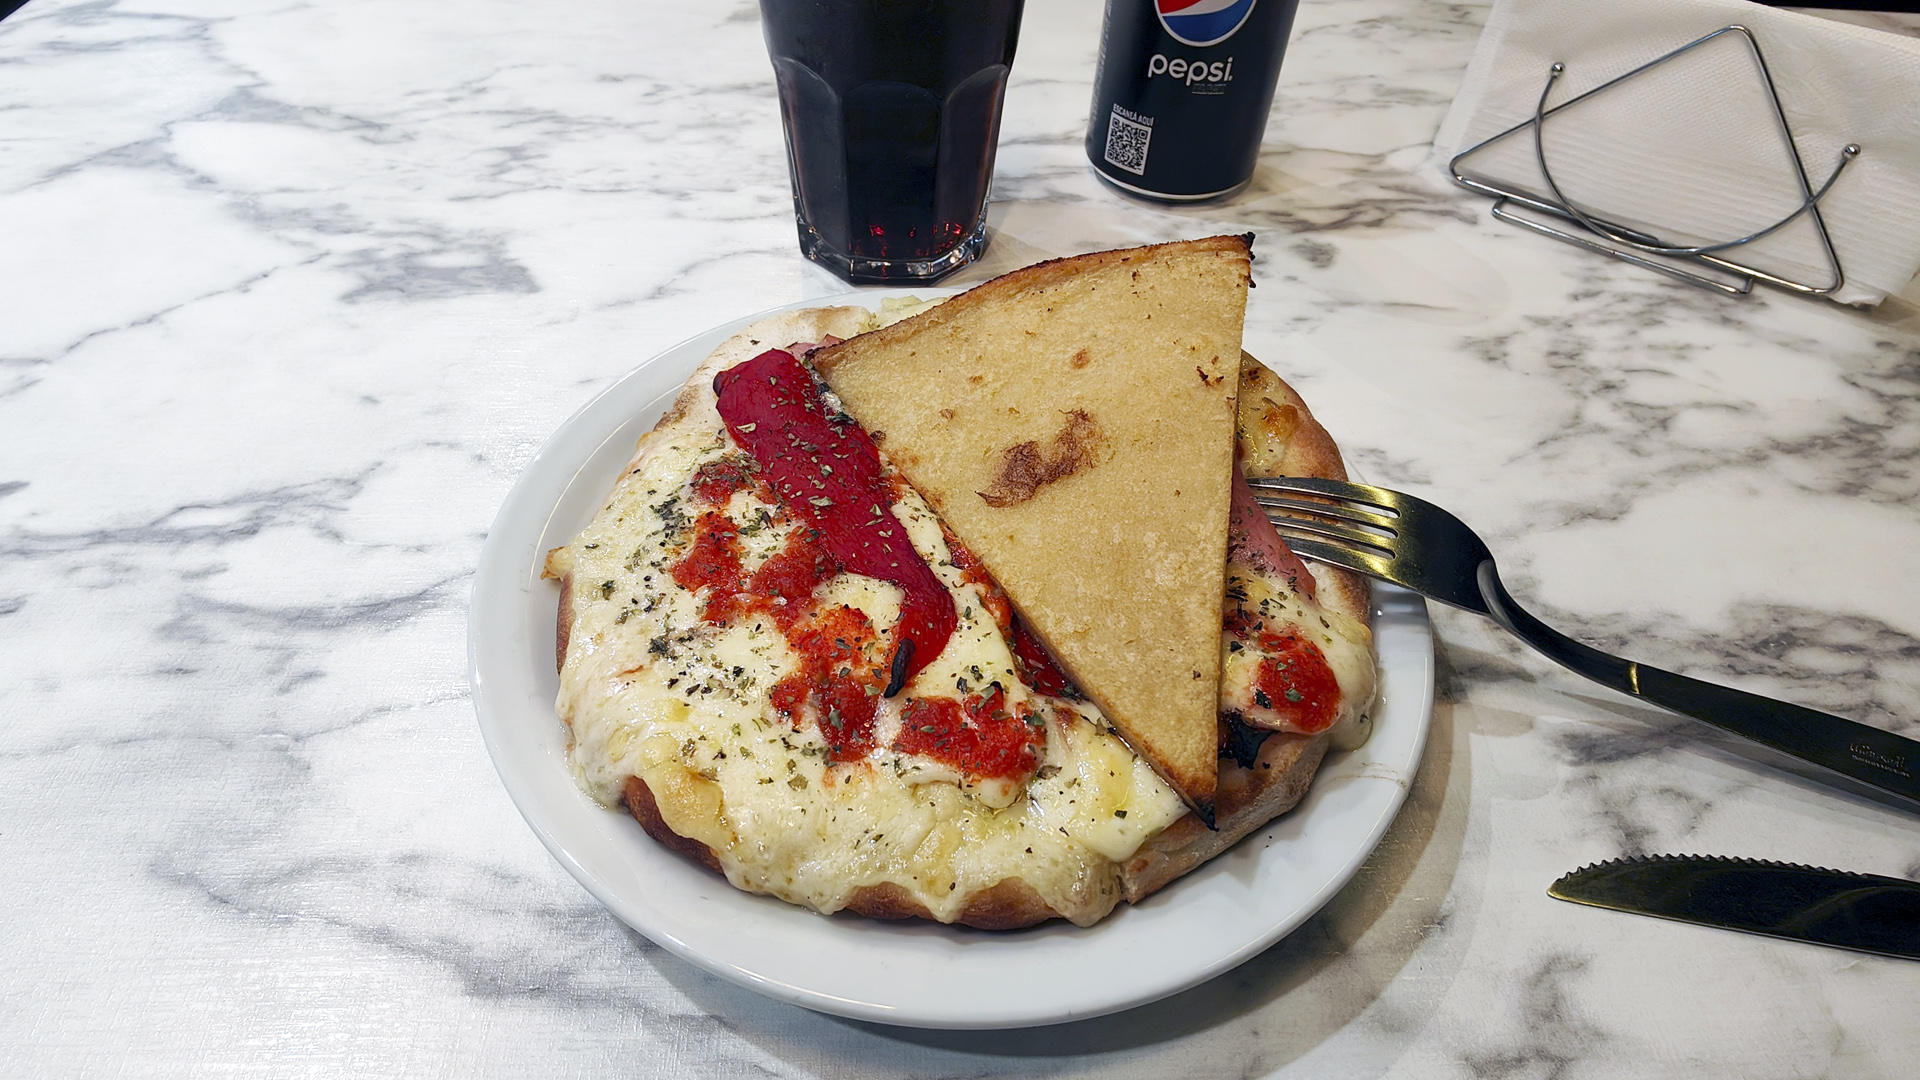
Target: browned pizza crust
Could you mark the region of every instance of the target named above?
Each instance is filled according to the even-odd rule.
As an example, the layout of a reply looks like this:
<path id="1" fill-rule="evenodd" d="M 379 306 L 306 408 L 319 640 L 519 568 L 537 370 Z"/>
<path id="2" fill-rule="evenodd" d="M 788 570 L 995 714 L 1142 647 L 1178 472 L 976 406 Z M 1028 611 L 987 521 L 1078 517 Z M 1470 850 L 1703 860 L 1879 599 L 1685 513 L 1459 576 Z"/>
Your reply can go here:
<path id="1" fill-rule="evenodd" d="M 1031 926 L 1060 916 L 1021 878 L 1006 878 L 990 888 L 975 892 L 955 922 L 984 930 L 1006 930 Z M 904 889 L 891 883 L 857 889 L 847 909 L 855 914 L 882 919 L 933 918 L 927 909 L 911 899 Z"/>
<path id="2" fill-rule="evenodd" d="M 667 825 L 659 810 L 655 797 L 646 783 L 637 776 L 629 776 L 624 785 L 623 801 L 632 815 L 651 838 L 671 850 L 716 872 L 722 872 L 722 866 L 716 853 L 705 843 L 676 833 Z"/>
<path id="3" fill-rule="evenodd" d="M 1235 805 L 1217 818 L 1215 830 L 1208 830 L 1194 815 L 1185 815 L 1147 843 L 1120 867 L 1123 892 L 1128 902 L 1136 902 L 1208 861 L 1266 823 L 1292 809 L 1304 797 L 1327 750 L 1328 738 L 1276 732 L 1265 740 L 1251 768 L 1243 768 L 1228 759 L 1221 759 L 1221 806 Z"/>
<path id="4" fill-rule="evenodd" d="M 543 569 L 543 578 L 558 577 L 560 589 L 556 621 L 556 641 L 555 658 L 557 671 L 563 671 L 571 635 L 572 627 L 576 619 L 573 604 L 572 576 L 570 572 L 555 573 L 555 568 L 549 565 Z"/>

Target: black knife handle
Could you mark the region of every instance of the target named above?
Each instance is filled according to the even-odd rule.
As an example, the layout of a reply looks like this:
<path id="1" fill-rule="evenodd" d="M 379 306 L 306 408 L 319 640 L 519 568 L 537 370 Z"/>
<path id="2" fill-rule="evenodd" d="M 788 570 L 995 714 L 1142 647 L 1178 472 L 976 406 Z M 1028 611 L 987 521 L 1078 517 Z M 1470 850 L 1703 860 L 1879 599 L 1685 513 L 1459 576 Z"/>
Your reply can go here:
<path id="1" fill-rule="evenodd" d="M 1920 783 L 1915 773 L 1920 767 L 1920 744 L 1883 730 L 1782 701 L 1701 681 L 1645 665 L 1633 665 L 1638 698 L 1702 721 L 1894 795 L 1920 807 Z"/>
<path id="2" fill-rule="evenodd" d="M 1660 707 L 1696 719 L 1893 796 L 1910 809 L 1920 810 L 1920 742 L 1863 724 L 1782 701 L 1684 676 L 1601 652 L 1556 631 L 1520 607 L 1502 585 L 1491 561 L 1486 561 L 1476 577 L 1493 619 L 1541 653 L 1587 678 Z"/>

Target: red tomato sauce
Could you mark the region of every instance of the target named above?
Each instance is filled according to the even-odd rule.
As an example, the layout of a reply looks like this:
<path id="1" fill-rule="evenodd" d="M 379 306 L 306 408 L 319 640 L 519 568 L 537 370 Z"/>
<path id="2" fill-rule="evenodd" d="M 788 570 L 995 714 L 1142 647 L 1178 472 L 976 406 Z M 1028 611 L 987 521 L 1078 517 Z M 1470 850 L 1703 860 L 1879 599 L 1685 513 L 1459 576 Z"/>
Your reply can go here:
<path id="1" fill-rule="evenodd" d="M 816 586 L 837 574 L 840 568 L 830 555 L 815 543 L 809 530 L 802 529 L 794 534 L 783 549 L 772 557 L 755 572 L 749 585 L 751 596 L 762 601 L 783 630 L 805 612 Z"/>
<path id="2" fill-rule="evenodd" d="M 701 513 L 695 523 L 693 540 L 684 556 L 668 569 L 678 584 L 690 591 L 706 588 L 710 590 L 705 616 L 711 622 L 727 621 L 733 597 L 742 584 L 743 572 L 737 529 L 725 513 L 710 509 Z"/>
<path id="3" fill-rule="evenodd" d="M 706 503 L 725 504 L 735 491 L 761 487 L 754 463 L 750 459 L 731 455 L 706 462 L 697 469 L 691 481 L 692 490 L 698 499 Z"/>
<path id="4" fill-rule="evenodd" d="M 1327 663 L 1327 654 L 1292 629 L 1278 635 L 1270 630 L 1261 630 L 1258 640 L 1265 656 L 1254 679 L 1254 703 L 1264 709 L 1273 709 L 1290 729 L 1307 734 L 1318 734 L 1329 727 L 1340 709 L 1340 683 Z"/>
<path id="5" fill-rule="evenodd" d="M 774 689 L 773 702 L 797 728 L 801 718 L 800 705 L 810 700 L 816 709 L 816 727 L 828 745 L 828 760 L 834 764 L 863 758 L 875 748 L 874 726 L 877 697 L 887 673 L 877 663 L 879 652 L 875 629 L 863 613 L 847 605 L 818 608 L 785 629 L 788 643 L 802 660 L 801 670 L 781 680 Z"/>
<path id="6" fill-rule="evenodd" d="M 979 778 L 1024 778 L 1035 770 L 1038 748 L 1044 741 L 1044 731 L 1036 714 L 1024 703 L 1009 708 L 1000 687 L 994 686 L 985 694 L 970 694 L 960 701 L 947 698 L 909 700 L 904 711 L 902 731 L 893 746 L 903 752 L 919 754 L 947 763 L 968 776 Z"/>

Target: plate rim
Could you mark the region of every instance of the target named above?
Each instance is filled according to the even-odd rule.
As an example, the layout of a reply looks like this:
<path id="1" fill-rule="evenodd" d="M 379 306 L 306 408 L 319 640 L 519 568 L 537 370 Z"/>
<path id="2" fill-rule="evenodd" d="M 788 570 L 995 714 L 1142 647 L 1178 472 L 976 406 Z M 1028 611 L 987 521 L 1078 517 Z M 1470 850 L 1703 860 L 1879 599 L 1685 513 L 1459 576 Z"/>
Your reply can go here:
<path id="1" fill-rule="evenodd" d="M 982 1029 L 1033 1027 L 1091 1018 L 1148 1004 L 1209 981 L 1265 950 L 1317 913 L 1353 876 L 1378 845 L 1407 798 L 1430 732 L 1435 674 L 1432 630 L 1424 602 L 1415 594 L 1376 582 L 1374 605 L 1378 614 L 1393 607 L 1395 632 L 1410 637 L 1397 661 L 1415 665 L 1406 690 L 1419 698 L 1411 741 L 1405 749 L 1404 777 L 1355 774 L 1354 781 L 1386 781 L 1369 826 L 1332 875 L 1286 915 L 1238 945 L 1167 980 L 1115 991 L 1049 1012 L 1008 1014 L 987 1009 L 906 1009 L 843 997 L 777 978 L 702 949 L 608 878 L 605 867 L 588 864 L 555 830 L 559 822 L 549 822 L 536 791 L 521 787 L 500 737 L 508 703 L 496 699 L 483 656 L 493 648 L 486 638 L 495 604 L 511 604 L 516 596 L 535 597 L 541 542 L 586 469 L 634 420 L 612 424 L 588 451 L 558 463 L 556 456 L 579 426 L 595 418 L 615 396 L 667 359 L 699 347 L 695 363 L 726 337 L 762 318 L 797 309 L 847 304 L 872 308 L 889 296 L 954 295 L 959 289 L 924 287 L 855 290 L 781 304 L 691 335 L 623 372 L 569 415 L 530 457 L 500 505 L 481 549 L 468 604 L 468 684 L 484 745 L 510 799 L 544 847 L 590 894 L 626 925 L 694 966 L 768 997 L 812 1010 L 868 1022 L 925 1028 Z M 526 566 L 521 543 L 530 509 L 538 513 L 541 527 L 531 532 L 534 566 Z M 1294 815 L 1288 814 L 1264 825 L 1227 852 L 1249 847 Z M 784 905 L 781 901 L 739 892 L 701 869 L 724 888 L 723 896 Z M 684 383 L 684 374 L 665 391 L 628 415 L 642 416 Z M 929 925 L 933 932 L 967 936 L 980 932 Z M 546 484 L 557 465 L 566 467 L 558 488 Z M 585 801 L 565 768 L 560 772 L 571 794 Z M 864 923 L 840 923 L 866 933 L 884 932 Z M 843 920 L 792 908 L 813 919 Z M 1090 936 L 1098 927 L 1070 931 Z M 605 492 L 592 492 L 596 508 Z M 626 817 L 594 806 L 610 818 Z M 558 726 L 549 705 L 546 716 Z"/>

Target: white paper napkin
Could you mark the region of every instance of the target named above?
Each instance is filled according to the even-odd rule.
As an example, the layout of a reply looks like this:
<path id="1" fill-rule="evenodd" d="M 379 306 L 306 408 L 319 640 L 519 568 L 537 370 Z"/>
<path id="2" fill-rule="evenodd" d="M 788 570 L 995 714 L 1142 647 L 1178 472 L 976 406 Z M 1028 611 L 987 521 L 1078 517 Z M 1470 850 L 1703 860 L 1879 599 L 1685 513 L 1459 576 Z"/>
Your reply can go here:
<path id="1" fill-rule="evenodd" d="M 1809 183 L 1817 191 L 1851 142 L 1863 148 L 1819 206 L 1846 279 L 1835 300 L 1869 305 L 1903 289 L 1920 271 L 1920 40 L 1736 0 L 1496 0 L 1462 85 L 1434 143 L 1441 161 L 1532 118 L 1552 63 L 1567 65 L 1548 102 L 1549 109 L 1728 25 L 1751 29 L 1772 77 Z M 1563 193 L 1582 209 L 1682 245 L 1734 240 L 1776 222 L 1802 203 L 1791 161 L 1752 53 L 1738 35 L 1728 34 L 1548 118 L 1543 137 L 1549 166 Z M 1792 280 L 1828 285 L 1833 276 L 1811 217 L 1805 215 L 1779 232 L 1723 255 Z M 1463 171 L 1551 197 L 1541 176 L 1530 128 L 1478 151 L 1462 165 Z"/>

